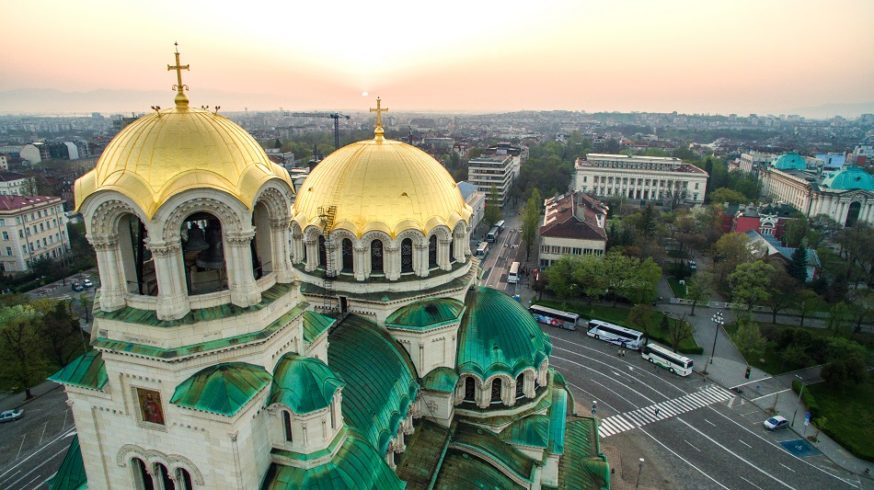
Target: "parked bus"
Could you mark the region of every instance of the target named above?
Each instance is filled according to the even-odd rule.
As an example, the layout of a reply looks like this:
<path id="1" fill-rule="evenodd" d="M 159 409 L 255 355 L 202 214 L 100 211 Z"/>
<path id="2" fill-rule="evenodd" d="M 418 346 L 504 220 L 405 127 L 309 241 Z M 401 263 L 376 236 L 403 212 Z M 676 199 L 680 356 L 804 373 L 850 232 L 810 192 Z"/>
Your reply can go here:
<path id="1" fill-rule="evenodd" d="M 569 330 L 575 330 L 579 319 L 579 314 L 567 312 L 539 305 L 530 305 L 529 311 L 535 319 L 540 323 Z"/>
<path id="2" fill-rule="evenodd" d="M 513 262 L 510 267 L 508 274 L 507 281 L 508 284 L 517 284 L 519 280 L 519 276 L 520 264 L 519 262 Z"/>
<path id="3" fill-rule="evenodd" d="M 497 238 L 500 233 L 500 229 L 497 227 L 492 227 L 487 234 L 486 239 L 486 241 L 492 243 L 496 242 Z"/>
<path id="4" fill-rule="evenodd" d="M 497 229 L 498 227 L 499 232 L 503 231 L 505 225 L 505 221 L 503 220 L 498 220 L 494 225 Z"/>
<path id="5" fill-rule="evenodd" d="M 477 247 L 476 253 L 474 254 L 478 257 L 480 257 L 485 258 L 489 251 L 489 244 L 486 242 L 480 242 Z"/>
<path id="6" fill-rule="evenodd" d="M 672 352 L 671 350 L 654 343 L 649 343 L 641 348 L 641 356 L 645 359 L 652 363 L 667 369 L 672 373 L 682 376 L 686 376 L 692 373 L 693 364 L 693 360 L 679 354 Z"/>
<path id="7" fill-rule="evenodd" d="M 643 333 L 632 329 L 613 324 L 604 321 L 592 319 L 588 323 L 588 328 L 587 335 L 596 339 L 602 340 L 619 345 L 632 350 L 640 350 L 642 346 Z"/>

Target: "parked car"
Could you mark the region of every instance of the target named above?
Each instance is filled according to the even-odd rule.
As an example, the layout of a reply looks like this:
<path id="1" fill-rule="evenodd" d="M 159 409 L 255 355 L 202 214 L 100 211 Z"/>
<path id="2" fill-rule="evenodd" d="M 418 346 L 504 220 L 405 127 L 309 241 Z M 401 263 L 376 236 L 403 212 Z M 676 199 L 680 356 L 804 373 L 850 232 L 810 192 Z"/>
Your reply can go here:
<path id="1" fill-rule="evenodd" d="M 22 417 L 24 412 L 23 409 L 14 409 L 12 410 L 7 410 L 0 413 L 0 423 L 3 423 L 17 420 Z"/>
<path id="2" fill-rule="evenodd" d="M 688 265 L 690 270 L 694 272 L 695 271 L 697 270 L 697 264 L 695 260 L 693 259 L 694 260 L 689 260 Z"/>
<path id="3" fill-rule="evenodd" d="M 777 430 L 786 428 L 789 424 L 788 420 L 782 416 L 777 415 L 770 418 L 763 422 L 764 428 L 768 430 Z"/>
<path id="4" fill-rule="evenodd" d="M 71 286 L 72 290 L 76 292 L 79 292 L 84 290 L 84 286 L 80 283 L 76 281 L 77 282 L 73 282 Z"/>
<path id="5" fill-rule="evenodd" d="M 93 281 L 92 283 L 91 279 L 86 278 L 83 282 L 82 284 L 84 288 L 90 288 L 94 286 Z"/>

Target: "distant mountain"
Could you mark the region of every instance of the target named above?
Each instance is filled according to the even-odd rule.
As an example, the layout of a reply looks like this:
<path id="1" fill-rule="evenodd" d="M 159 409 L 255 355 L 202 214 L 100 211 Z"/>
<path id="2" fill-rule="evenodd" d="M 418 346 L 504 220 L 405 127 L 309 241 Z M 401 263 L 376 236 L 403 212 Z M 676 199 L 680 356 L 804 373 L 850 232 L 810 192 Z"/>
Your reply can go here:
<path id="1" fill-rule="evenodd" d="M 786 112 L 792 114 L 797 114 L 806 117 L 821 119 L 828 119 L 837 116 L 853 119 L 862 114 L 869 114 L 874 113 L 874 101 L 869 102 L 843 103 L 825 104 L 821 105 L 794 109 Z"/>

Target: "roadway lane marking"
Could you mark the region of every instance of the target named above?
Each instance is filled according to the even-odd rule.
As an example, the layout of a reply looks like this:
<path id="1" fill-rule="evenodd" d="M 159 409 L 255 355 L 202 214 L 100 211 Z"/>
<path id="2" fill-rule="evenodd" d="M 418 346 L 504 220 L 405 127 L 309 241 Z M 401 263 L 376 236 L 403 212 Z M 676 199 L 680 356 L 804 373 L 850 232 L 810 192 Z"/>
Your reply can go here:
<path id="1" fill-rule="evenodd" d="M 64 448 L 52 455 L 45 459 L 39 464 L 23 475 L 17 479 L 7 484 L 10 488 L 13 485 L 26 477 L 46 464 L 50 462 L 58 456 L 66 452 L 70 447 L 64 447 Z"/>
<path id="2" fill-rule="evenodd" d="M 699 452 L 701 452 L 701 450 L 697 448 L 697 447 L 692 444 L 687 440 L 684 439 L 684 442 L 694 449 Z"/>
<path id="3" fill-rule="evenodd" d="M 739 442 L 744 445 L 751 449 L 752 449 L 752 447 L 751 445 L 747 443 L 742 440 L 738 439 Z"/>
<path id="4" fill-rule="evenodd" d="M 745 382 L 731 387 L 729 389 L 733 390 L 742 386 L 744 386 L 753 383 L 759 383 L 762 381 L 764 381 L 772 378 L 772 376 L 766 376 L 764 377 L 759 379 L 748 381 Z"/>
<path id="5" fill-rule="evenodd" d="M 705 418 L 704 421 L 714 427 L 716 427 L 716 424 L 712 423 L 712 422 Z"/>
<path id="6" fill-rule="evenodd" d="M 778 463 L 782 466 L 788 470 L 794 473 L 795 473 L 795 470 L 794 470 L 788 466 L 782 463 Z"/>
<path id="7" fill-rule="evenodd" d="M 760 490 L 765 490 L 761 487 L 755 484 L 746 478 L 745 478 L 742 476 L 738 475 L 739 477 L 750 485 Z"/>
<path id="8" fill-rule="evenodd" d="M 62 439 L 70 436 L 76 433 L 75 426 L 60 435 L 54 439 L 48 442 L 23 459 L 0 475 L 0 479 L 5 478 L 9 472 L 17 468 L 41 451 L 45 449 L 50 445 Z"/>
<path id="9" fill-rule="evenodd" d="M 771 393 L 759 396 L 755 398 L 750 399 L 749 401 L 753 402 L 760 399 L 772 396 L 775 396 L 781 393 L 792 391 L 791 388 L 790 389 L 786 389 Z"/>
<path id="10" fill-rule="evenodd" d="M 681 456 L 645 430 L 641 428 L 641 432 L 648 437 L 672 454 L 698 472 L 713 482 L 720 487 L 726 490 L 730 490 L 729 488 L 718 481 L 713 477 L 705 472 L 700 468 Z"/>
<path id="11" fill-rule="evenodd" d="M 676 418 L 679 422 L 685 425 L 703 437 L 743 462 L 752 468 L 783 486 L 792 490 L 796 490 L 795 488 L 776 478 L 744 458 L 707 435 L 696 428 L 687 422 L 680 418 Z"/>

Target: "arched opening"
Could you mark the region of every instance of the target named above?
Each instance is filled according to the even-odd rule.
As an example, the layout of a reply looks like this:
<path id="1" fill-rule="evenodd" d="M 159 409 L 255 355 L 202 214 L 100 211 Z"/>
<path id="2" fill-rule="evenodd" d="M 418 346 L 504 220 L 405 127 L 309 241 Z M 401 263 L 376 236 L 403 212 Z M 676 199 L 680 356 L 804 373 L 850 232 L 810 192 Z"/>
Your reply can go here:
<path id="1" fill-rule="evenodd" d="M 257 279 L 274 271 L 270 218 L 269 211 L 264 203 L 259 202 L 255 206 L 252 216 L 252 223 L 255 228 L 255 235 L 251 243 L 254 279 Z"/>
<path id="2" fill-rule="evenodd" d="M 132 214 L 126 214 L 119 219 L 117 232 L 119 248 L 123 271 L 126 291 L 133 294 L 155 296 L 159 293 L 154 263 L 151 252 L 145 246 L 148 234 L 144 224 L 138 217 Z"/>
<path id="3" fill-rule="evenodd" d="M 175 489 L 175 482 L 171 478 L 166 466 L 160 462 L 155 465 L 157 479 L 162 483 L 162 488 L 165 490 L 171 490 Z"/>
<path id="4" fill-rule="evenodd" d="M 318 240 L 319 267 L 327 271 L 327 258 L 326 241 L 323 235 L 319 235 Z"/>
<path id="5" fill-rule="evenodd" d="M 341 241 L 342 265 L 342 273 L 353 273 L 353 245 L 351 239 L 346 238 Z"/>
<path id="6" fill-rule="evenodd" d="M 502 393 L 502 381 L 499 377 L 492 380 L 491 389 L 491 398 L 490 400 L 492 404 L 498 404 L 502 402 L 501 391 Z"/>
<path id="7" fill-rule="evenodd" d="M 846 227 L 850 227 L 854 226 L 857 222 L 860 214 L 861 208 L 861 202 L 852 202 L 849 207 L 845 224 Z"/>
<path id="8" fill-rule="evenodd" d="M 285 434 L 285 438 L 287 442 L 293 442 L 292 426 L 291 421 L 291 417 L 289 412 L 285 410 L 282 411 L 284 430 Z"/>
<path id="9" fill-rule="evenodd" d="M 134 488 L 141 490 L 155 490 L 155 485 L 152 476 L 148 473 L 146 464 L 140 458 L 133 458 L 132 461 L 134 473 Z"/>
<path id="10" fill-rule="evenodd" d="M 429 269 L 433 269 L 437 267 L 437 239 L 436 235 L 431 235 L 429 239 L 428 256 L 428 265 Z"/>
<path id="11" fill-rule="evenodd" d="M 464 397 L 464 401 L 471 402 L 475 402 L 475 380 L 471 377 L 467 377 L 465 381 Z"/>
<path id="12" fill-rule="evenodd" d="M 384 262 L 383 258 L 384 256 L 383 245 L 381 240 L 376 239 L 371 242 L 371 274 L 384 274 Z"/>
<path id="13" fill-rule="evenodd" d="M 181 487 L 182 490 L 193 490 L 194 488 L 192 479 L 190 474 L 187 470 L 183 468 L 179 468 L 177 471 L 177 482 Z"/>
<path id="14" fill-rule="evenodd" d="M 516 379 L 515 392 L 515 397 L 517 400 L 524 397 L 524 373 L 518 375 Z"/>
<path id="15" fill-rule="evenodd" d="M 203 294 L 227 289 L 227 268 L 224 254 L 223 231 L 221 222 L 214 215 L 204 212 L 198 212 L 188 217 L 182 224 L 181 228 L 183 260 L 186 282 L 189 294 Z"/>
<path id="16" fill-rule="evenodd" d="M 411 238 L 407 238 L 402 240 L 401 245 L 401 273 L 413 273 L 413 246 Z"/>

